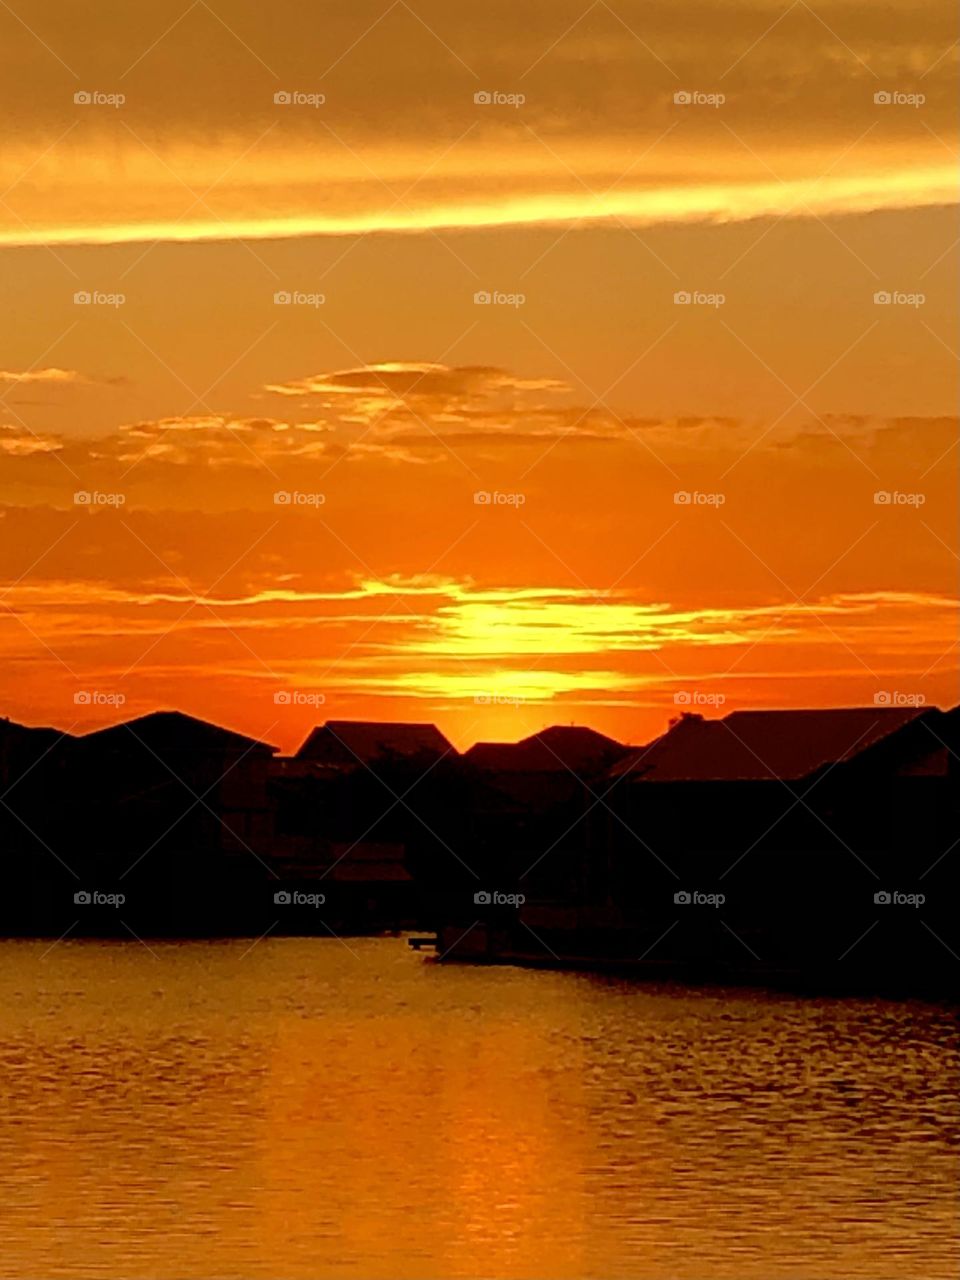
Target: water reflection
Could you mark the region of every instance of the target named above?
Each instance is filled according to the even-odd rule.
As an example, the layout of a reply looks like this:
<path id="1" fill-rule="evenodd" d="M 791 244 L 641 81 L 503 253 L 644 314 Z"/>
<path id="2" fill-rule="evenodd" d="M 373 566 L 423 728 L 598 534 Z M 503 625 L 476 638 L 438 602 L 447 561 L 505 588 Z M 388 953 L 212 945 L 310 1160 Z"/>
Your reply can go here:
<path id="1" fill-rule="evenodd" d="M 952 1013 L 936 1006 L 645 988 L 577 975 L 437 967 L 408 954 L 398 940 L 266 940 L 247 953 L 247 943 L 137 944 L 82 942 L 0 944 L 0 1200 L 5 1228 L 0 1274 L 101 1277 L 416 1277 L 431 1276 L 719 1278 L 953 1276 L 957 1273 L 958 1042 Z"/>

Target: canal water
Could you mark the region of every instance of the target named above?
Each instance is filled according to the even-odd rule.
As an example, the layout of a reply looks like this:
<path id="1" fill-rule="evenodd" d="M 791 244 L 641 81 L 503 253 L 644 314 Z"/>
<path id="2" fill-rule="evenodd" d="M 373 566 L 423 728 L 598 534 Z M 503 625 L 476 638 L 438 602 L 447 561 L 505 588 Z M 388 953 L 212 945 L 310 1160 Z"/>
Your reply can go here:
<path id="1" fill-rule="evenodd" d="M 667 1280 L 953 1278 L 960 1272 L 958 1042 L 954 1015 L 936 1005 L 653 986 L 580 974 L 441 966 L 408 951 L 403 939 L 266 939 L 259 942 L 1 942 L 0 947 L 0 1273 L 3 1277 L 354 1278 L 496 1277 Z"/>

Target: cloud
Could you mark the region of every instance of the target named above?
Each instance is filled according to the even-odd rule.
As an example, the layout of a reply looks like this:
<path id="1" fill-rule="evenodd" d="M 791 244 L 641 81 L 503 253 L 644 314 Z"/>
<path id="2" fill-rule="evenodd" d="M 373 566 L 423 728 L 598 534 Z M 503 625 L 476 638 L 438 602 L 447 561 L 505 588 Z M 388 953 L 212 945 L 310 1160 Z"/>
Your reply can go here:
<path id="1" fill-rule="evenodd" d="M 9 383 L 17 385 L 34 383 L 61 384 L 67 383 L 80 384 L 90 383 L 93 379 L 75 370 L 65 370 L 53 367 L 21 371 L 0 370 L 0 383 Z"/>
<path id="2" fill-rule="evenodd" d="M 125 244 L 162 241 L 186 243 L 233 240 L 277 240 L 324 236 L 345 237 L 506 228 L 580 226 L 609 224 L 638 228 L 680 224 L 722 224 L 767 219 L 848 216 L 876 212 L 953 206 L 957 198 L 954 167 L 935 154 L 907 166 L 900 157 L 877 155 L 872 169 L 826 177 L 830 157 L 820 156 L 802 177 L 744 181 L 732 175 L 727 181 L 675 182 L 630 187 L 618 186 L 623 176 L 617 169 L 595 177 L 599 190 L 590 192 L 561 174 L 549 192 L 517 190 L 499 197 L 458 195 L 455 189 L 441 194 L 433 203 L 382 207 L 382 190 L 372 184 L 362 204 L 330 212 L 316 213 L 317 193 L 284 186 L 258 193 L 258 204 L 289 207 L 288 213 L 268 217 L 256 211 L 246 192 L 235 193 L 233 205 L 250 204 L 249 210 L 225 207 L 184 217 L 179 210 L 183 188 L 168 191 L 155 186 L 149 219 L 118 220 L 117 208 L 97 208 L 91 193 L 75 189 L 62 202 L 67 207 L 96 206 L 72 223 L 52 222 L 46 209 L 32 210 L 30 220 L 0 220 L 0 246 Z M 213 186 L 223 159 L 210 167 Z"/>
<path id="3" fill-rule="evenodd" d="M 448 366 L 444 364 L 388 361 L 335 372 L 319 374 L 286 383 L 267 384 L 266 390 L 288 396 L 320 396 L 357 395 L 364 392 L 383 393 L 399 402 L 410 396 L 434 399 L 456 399 L 509 391 L 561 391 L 569 389 L 564 382 L 552 379 L 523 379 L 499 368 L 487 366 Z"/>
<path id="4" fill-rule="evenodd" d="M 229 27 L 197 5 L 172 26 L 161 0 L 121 13 L 93 13 L 78 30 L 68 0 L 46 0 L 36 31 L 11 27 L 0 58 L 9 100 L 0 187 L 10 189 L 0 226 L 0 243 L 13 245 L 284 238 L 418 233 L 461 228 L 739 222 L 762 217 L 806 218 L 954 204 L 957 184 L 945 141 L 954 133 L 955 26 L 948 5 L 926 5 L 920 21 L 910 5 L 834 4 L 827 19 L 808 6 L 751 1 L 644 4 L 621 16 L 613 7 L 563 0 L 479 9 L 422 0 L 417 9 L 370 0 L 339 0 L 311 9 L 290 1 L 233 15 Z M 55 52 L 70 32 L 66 62 L 95 67 L 98 51 L 109 47 L 127 98 L 121 109 L 74 105 Z M 923 111 L 875 104 L 878 88 L 924 93 Z M 722 110 L 688 108 L 673 101 L 677 90 L 725 94 Z M 325 96 L 320 108 L 275 104 L 277 89 Z M 476 92 L 523 93 L 519 109 L 475 102 Z"/>
<path id="5" fill-rule="evenodd" d="M 45 455 L 60 453 L 63 448 L 63 441 L 55 436 L 35 433 L 26 429 L 8 424 L 0 424 L 0 452 L 11 457 L 21 457 L 40 454 Z"/>
<path id="6" fill-rule="evenodd" d="M 787 671 L 833 670 L 839 656 L 865 655 L 876 670 L 916 668 L 950 649 L 958 601 L 949 595 L 906 591 L 833 592 L 800 604 L 791 599 L 683 608 L 631 588 L 602 592 L 552 585 L 514 587 L 433 576 L 361 578 L 325 589 L 255 582 L 248 591 L 198 590 L 169 575 L 162 584 L 125 587 L 104 581 L 51 580 L 12 583 L 4 596 L 10 624 L 0 630 L 0 652 L 10 659 L 23 643 L 18 623 L 74 662 L 92 645 L 102 663 L 119 643 L 127 661 L 151 652 L 153 639 L 182 645 L 188 681 L 204 678 L 204 668 L 195 666 L 197 652 L 212 656 L 211 645 L 230 642 L 230 671 L 245 674 L 249 699 L 268 678 L 275 684 L 283 676 L 305 688 L 320 684 L 328 693 L 467 702 L 490 692 L 545 704 L 560 698 L 582 705 L 626 704 L 681 685 L 692 670 L 718 687 L 727 673 L 759 679 Z M 153 669 L 149 661 L 141 675 L 150 680 Z M 745 656 L 750 667 L 737 670 Z"/>
<path id="7" fill-rule="evenodd" d="M 200 473 L 232 471 L 283 473 L 293 466 L 304 481 L 314 466 L 319 476 L 340 461 L 358 465 L 454 465 L 458 459 L 502 459 L 520 452 L 531 458 L 548 450 L 630 449 L 665 467 L 701 460 L 723 468 L 745 456 L 793 451 L 800 460 L 822 461 L 841 451 L 852 459 L 868 456 L 901 468 L 908 453 L 922 469 L 948 455 L 960 425 L 953 416 L 881 418 L 867 415 L 824 413 L 813 419 L 803 410 L 774 425 L 722 415 L 653 417 L 577 402 L 569 385 L 556 379 L 522 375 L 494 366 L 450 366 L 438 363 L 387 361 L 265 385 L 264 392 L 303 412 L 281 417 L 268 415 L 198 414 L 129 423 L 108 434 L 87 438 L 32 431 L 18 424 L 0 425 L 0 451 L 25 463 L 54 455 L 73 469 L 99 468 L 103 479 L 151 474 L 158 468 L 196 469 Z"/>

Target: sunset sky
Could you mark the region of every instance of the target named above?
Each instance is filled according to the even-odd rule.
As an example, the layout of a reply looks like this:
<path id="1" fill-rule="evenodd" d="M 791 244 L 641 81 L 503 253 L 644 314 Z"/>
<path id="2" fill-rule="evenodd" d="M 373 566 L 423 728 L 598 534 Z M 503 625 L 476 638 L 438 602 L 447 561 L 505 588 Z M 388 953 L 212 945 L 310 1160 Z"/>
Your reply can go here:
<path id="1" fill-rule="evenodd" d="M 916 3 L 590 0 L 273 2 L 11 0 L 0 5 L 0 292 L 0 655 L 5 676 L 0 716 L 78 731 L 171 705 L 294 749 L 317 720 L 352 717 L 435 721 L 459 747 L 573 721 L 643 743 L 680 710 L 957 701 L 957 54 L 953 5 Z"/>

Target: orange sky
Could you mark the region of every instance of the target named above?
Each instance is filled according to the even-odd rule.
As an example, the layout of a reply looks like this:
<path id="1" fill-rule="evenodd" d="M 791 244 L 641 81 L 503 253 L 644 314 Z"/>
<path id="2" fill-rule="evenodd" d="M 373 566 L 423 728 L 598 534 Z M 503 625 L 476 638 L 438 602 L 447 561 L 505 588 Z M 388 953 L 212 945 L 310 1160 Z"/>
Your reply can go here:
<path id="1" fill-rule="evenodd" d="M 0 650 L 5 680 L 0 714 L 79 730 L 172 704 L 294 748 L 316 720 L 354 716 L 434 720 L 459 745 L 574 720 L 643 742 L 680 709 L 868 703 L 880 698 L 956 703 L 956 49 L 951 6 L 735 3 L 374 4 L 109 3 L 82 12 L 61 0 L 0 8 L 0 243 L 3 341 L 0 353 Z"/>

